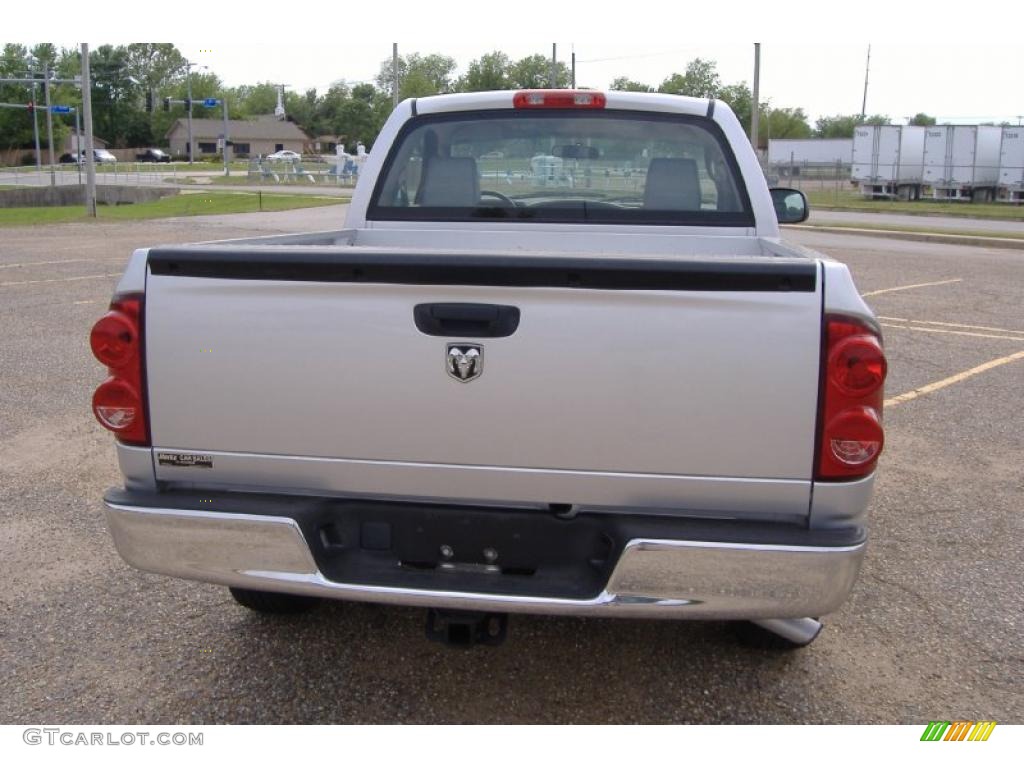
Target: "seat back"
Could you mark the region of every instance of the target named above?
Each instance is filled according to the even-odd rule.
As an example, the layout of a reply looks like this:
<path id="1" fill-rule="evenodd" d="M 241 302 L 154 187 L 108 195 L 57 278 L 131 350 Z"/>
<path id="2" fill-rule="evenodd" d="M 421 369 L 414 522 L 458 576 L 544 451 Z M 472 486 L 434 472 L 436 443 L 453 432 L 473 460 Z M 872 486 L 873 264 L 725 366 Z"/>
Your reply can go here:
<path id="1" fill-rule="evenodd" d="M 652 210 L 685 211 L 699 211 L 701 207 L 701 190 L 696 161 L 690 158 L 653 158 L 649 164 L 644 192 L 644 208 Z"/>
<path id="2" fill-rule="evenodd" d="M 433 157 L 427 161 L 424 175 L 417 195 L 420 205 L 430 207 L 475 207 L 479 204 L 480 190 L 476 164 L 474 158 L 455 158 Z"/>

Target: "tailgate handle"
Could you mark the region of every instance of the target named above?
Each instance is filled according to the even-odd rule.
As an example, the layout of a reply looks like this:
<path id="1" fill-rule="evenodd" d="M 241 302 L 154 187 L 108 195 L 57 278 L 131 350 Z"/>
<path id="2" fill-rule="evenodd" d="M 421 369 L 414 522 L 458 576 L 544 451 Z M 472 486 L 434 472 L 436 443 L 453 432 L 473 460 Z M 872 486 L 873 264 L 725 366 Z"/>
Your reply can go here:
<path id="1" fill-rule="evenodd" d="M 510 336 L 517 330 L 521 312 L 516 306 L 469 303 L 433 303 L 416 305 L 414 309 L 414 318 L 417 328 L 425 335 L 455 337 L 485 337 L 496 338 Z"/>

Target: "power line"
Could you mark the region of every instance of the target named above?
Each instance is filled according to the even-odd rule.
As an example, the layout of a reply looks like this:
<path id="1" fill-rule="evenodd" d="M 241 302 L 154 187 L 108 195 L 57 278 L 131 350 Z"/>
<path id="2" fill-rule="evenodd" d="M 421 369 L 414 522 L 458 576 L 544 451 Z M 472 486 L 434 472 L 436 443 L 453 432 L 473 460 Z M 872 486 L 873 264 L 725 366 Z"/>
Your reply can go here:
<path id="1" fill-rule="evenodd" d="M 625 60 L 649 58 L 688 53 L 692 53 L 694 49 L 677 49 L 677 50 L 654 53 L 627 55 L 623 56 L 588 59 L 577 59 L 577 63 L 594 63 Z"/>

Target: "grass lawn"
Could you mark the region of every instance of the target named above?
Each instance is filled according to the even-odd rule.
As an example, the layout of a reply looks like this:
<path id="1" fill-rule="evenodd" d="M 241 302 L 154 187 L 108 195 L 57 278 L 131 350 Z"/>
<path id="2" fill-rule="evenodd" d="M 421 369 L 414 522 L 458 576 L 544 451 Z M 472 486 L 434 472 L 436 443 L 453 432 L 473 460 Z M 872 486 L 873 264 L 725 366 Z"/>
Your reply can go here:
<path id="1" fill-rule="evenodd" d="M 866 199 L 858 193 L 846 190 L 805 190 L 812 209 L 829 210 L 845 210 L 884 213 L 913 214 L 926 216 L 931 215 L 1010 220 L 1015 221 L 1024 220 L 1024 206 L 1005 204 L 981 204 L 948 202 L 879 200 Z"/>
<path id="2" fill-rule="evenodd" d="M 187 193 L 163 198 L 156 201 L 116 206 L 97 206 L 98 218 L 110 220 L 149 219 L 185 216 L 244 213 L 261 211 L 268 212 L 339 204 L 339 199 L 313 195 L 227 192 L 209 192 Z M 0 226 L 23 226 L 88 220 L 84 213 L 84 206 L 50 207 L 14 208 L 0 209 Z"/>

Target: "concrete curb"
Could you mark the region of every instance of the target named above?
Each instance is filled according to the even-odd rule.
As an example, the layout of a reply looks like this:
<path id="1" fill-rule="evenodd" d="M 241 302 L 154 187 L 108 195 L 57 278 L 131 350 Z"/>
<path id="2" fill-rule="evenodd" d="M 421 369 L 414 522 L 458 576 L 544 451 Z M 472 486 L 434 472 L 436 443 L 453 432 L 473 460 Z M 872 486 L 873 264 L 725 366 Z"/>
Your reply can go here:
<path id="1" fill-rule="evenodd" d="M 815 231 L 838 234 L 883 237 L 900 240 L 982 247 L 1024 250 L 1024 238 L 1009 238 L 941 233 L 923 233 L 893 230 L 854 227 L 807 225 L 784 225 L 783 229 Z"/>

